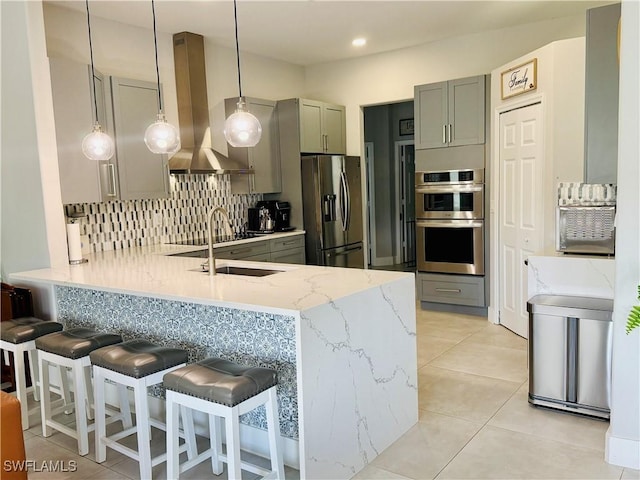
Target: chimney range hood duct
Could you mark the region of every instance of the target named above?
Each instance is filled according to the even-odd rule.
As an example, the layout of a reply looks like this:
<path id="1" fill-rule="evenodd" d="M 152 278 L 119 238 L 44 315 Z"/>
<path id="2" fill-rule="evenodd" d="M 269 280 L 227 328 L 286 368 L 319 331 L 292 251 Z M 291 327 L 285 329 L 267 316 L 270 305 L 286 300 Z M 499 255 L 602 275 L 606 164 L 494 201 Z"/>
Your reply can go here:
<path id="1" fill-rule="evenodd" d="M 211 148 L 211 133 L 210 129 L 205 66 L 204 45 L 204 38 L 200 35 L 188 32 L 182 32 L 173 35 L 175 73 L 181 145 L 181 149 L 169 159 L 169 169 L 173 172 L 231 174 L 253 174 L 254 170 L 246 167 L 216 151 Z"/>

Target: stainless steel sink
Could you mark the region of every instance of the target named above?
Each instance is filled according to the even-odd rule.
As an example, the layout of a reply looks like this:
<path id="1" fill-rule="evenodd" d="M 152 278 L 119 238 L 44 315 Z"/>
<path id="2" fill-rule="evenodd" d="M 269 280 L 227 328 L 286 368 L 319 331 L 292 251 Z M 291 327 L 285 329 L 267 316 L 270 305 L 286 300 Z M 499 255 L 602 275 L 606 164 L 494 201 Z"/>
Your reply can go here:
<path id="1" fill-rule="evenodd" d="M 276 270 L 253 268 L 244 267 L 228 266 L 216 267 L 216 273 L 223 274 L 238 275 L 259 277 L 266 276 L 282 272 L 282 270 Z"/>
<path id="2" fill-rule="evenodd" d="M 226 266 L 216 267 L 216 274 L 224 274 L 245 276 L 260 277 L 266 276 L 282 272 L 283 270 L 278 270 L 255 268 L 232 266 Z M 199 269 L 193 269 L 190 271 L 208 272 L 208 266 L 205 262 Z"/>

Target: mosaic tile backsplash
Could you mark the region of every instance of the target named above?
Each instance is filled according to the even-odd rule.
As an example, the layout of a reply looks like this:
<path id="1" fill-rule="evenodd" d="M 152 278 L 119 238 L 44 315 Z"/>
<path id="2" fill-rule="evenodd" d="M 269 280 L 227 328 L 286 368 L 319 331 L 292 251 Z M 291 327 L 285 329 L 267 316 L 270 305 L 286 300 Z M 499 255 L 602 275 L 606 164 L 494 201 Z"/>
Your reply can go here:
<path id="1" fill-rule="evenodd" d="M 66 328 L 87 327 L 122 335 L 125 341 L 137 338 L 143 338 L 158 344 L 186 349 L 189 353 L 189 364 L 208 357 L 220 357 L 240 364 L 266 367 L 276 369 L 278 377 L 277 392 L 281 435 L 298 439 L 298 418 L 296 360 L 295 317 L 174 301 L 69 287 L 55 286 L 58 319 Z M 264 406 L 240 417 L 241 423 L 266 430 L 267 426 Z M 162 388 L 156 388 L 151 392 L 157 396 L 164 396 Z"/>
<path id="2" fill-rule="evenodd" d="M 175 174 L 170 176 L 170 197 L 163 199 L 122 201 L 116 200 L 107 202 L 64 205 L 67 217 L 76 212 L 83 212 L 88 215 L 79 220 L 81 235 L 85 235 L 91 252 L 95 252 L 133 247 L 138 246 L 206 238 L 207 214 L 213 207 L 221 206 L 228 211 L 234 231 L 239 232 L 247 221 L 247 208 L 262 199 L 261 195 L 232 194 L 229 175 Z M 216 223 L 216 233 L 225 232 L 222 224 Z"/>

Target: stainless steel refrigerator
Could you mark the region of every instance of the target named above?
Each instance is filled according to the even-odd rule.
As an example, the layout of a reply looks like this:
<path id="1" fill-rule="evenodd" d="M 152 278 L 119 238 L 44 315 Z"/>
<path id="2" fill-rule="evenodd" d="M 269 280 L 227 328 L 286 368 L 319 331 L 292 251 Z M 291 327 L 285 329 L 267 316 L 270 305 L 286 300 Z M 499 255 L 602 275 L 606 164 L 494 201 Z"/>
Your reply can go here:
<path id="1" fill-rule="evenodd" d="M 301 156 L 303 209 L 304 227 L 306 231 L 306 251 L 307 263 L 319 265 L 360 268 L 364 268 L 362 205 L 362 196 L 360 158 L 338 155 Z"/>

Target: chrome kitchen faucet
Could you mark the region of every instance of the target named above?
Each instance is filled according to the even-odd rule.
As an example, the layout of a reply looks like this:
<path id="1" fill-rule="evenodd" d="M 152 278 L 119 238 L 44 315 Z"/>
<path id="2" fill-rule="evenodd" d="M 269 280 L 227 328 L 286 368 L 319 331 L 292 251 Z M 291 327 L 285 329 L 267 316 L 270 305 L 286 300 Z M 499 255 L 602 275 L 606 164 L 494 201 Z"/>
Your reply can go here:
<path id="1" fill-rule="evenodd" d="M 212 229 L 213 223 L 213 218 L 216 212 L 219 212 L 225 221 L 225 228 L 228 236 L 232 236 L 233 235 L 231 223 L 228 213 L 223 207 L 215 207 L 209 212 L 207 221 L 208 235 L 208 256 L 209 276 L 216 275 L 215 259 L 213 251 L 214 237 L 214 233 Z"/>

